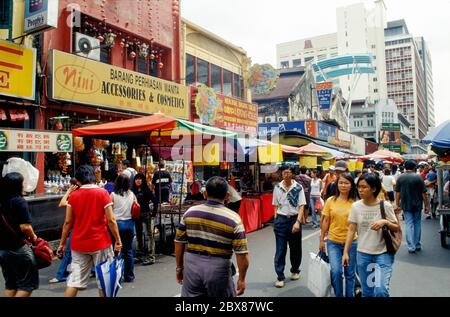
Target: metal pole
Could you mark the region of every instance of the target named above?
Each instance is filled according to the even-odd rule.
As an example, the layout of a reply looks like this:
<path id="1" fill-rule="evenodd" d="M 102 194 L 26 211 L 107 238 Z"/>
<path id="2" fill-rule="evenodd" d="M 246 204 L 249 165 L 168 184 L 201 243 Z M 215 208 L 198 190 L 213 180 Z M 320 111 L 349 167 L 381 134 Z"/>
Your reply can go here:
<path id="1" fill-rule="evenodd" d="M 312 97 L 313 91 L 313 86 L 311 82 L 310 84 L 310 102 L 311 100 L 310 109 L 310 118 L 312 121 L 313 117 L 313 95 Z"/>

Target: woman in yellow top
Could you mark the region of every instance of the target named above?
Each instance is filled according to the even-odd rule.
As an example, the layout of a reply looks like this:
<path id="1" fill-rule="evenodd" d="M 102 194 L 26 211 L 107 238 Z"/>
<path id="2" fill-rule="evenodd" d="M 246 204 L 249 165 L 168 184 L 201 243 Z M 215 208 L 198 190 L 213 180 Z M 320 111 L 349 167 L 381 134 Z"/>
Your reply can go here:
<path id="1" fill-rule="evenodd" d="M 347 173 L 339 175 L 337 190 L 335 196 L 328 199 L 325 204 L 322 215 L 323 221 L 321 229 L 319 250 L 325 251 L 325 238 L 327 235 L 327 248 L 331 271 L 331 280 L 334 291 L 336 297 L 342 297 L 344 296 L 342 259 L 349 225 L 348 220 L 352 205 L 356 199 L 356 186 L 353 177 Z M 350 260 L 349 265 L 344 268 L 345 284 L 345 297 L 354 297 L 356 258 L 357 245 L 356 243 L 356 237 L 350 248 L 349 253 Z"/>

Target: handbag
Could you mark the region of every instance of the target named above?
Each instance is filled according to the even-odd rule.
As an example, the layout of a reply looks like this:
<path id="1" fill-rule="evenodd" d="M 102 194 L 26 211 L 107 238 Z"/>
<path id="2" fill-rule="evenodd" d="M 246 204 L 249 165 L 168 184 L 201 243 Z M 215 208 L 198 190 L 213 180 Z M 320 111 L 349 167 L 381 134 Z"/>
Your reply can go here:
<path id="1" fill-rule="evenodd" d="M 131 209 L 132 220 L 136 220 L 140 219 L 141 208 L 138 202 L 134 200 Z"/>
<path id="2" fill-rule="evenodd" d="M 41 238 L 37 238 L 34 244 L 27 240 L 28 239 L 23 239 L 23 241 L 26 245 L 30 246 L 32 250 L 36 260 L 38 269 L 42 269 L 50 266 L 52 262 L 53 252 L 48 242 Z M 17 235 L 17 232 L 11 227 L 2 213 L 1 215 L 3 220 L 6 225 L 13 233 L 13 234 Z"/>
<path id="3" fill-rule="evenodd" d="M 382 231 L 382 232 L 385 242 L 388 254 L 395 255 L 396 251 L 397 252 L 401 245 L 402 239 L 402 233 L 401 228 L 396 232 L 391 231 L 387 226 L 383 226 Z M 380 210 L 382 218 L 382 219 L 386 219 L 386 217 L 384 201 L 380 201 Z"/>
<path id="4" fill-rule="evenodd" d="M 317 196 L 314 208 L 316 212 L 318 212 L 322 211 L 323 207 L 323 202 L 322 198 L 318 197 Z"/>

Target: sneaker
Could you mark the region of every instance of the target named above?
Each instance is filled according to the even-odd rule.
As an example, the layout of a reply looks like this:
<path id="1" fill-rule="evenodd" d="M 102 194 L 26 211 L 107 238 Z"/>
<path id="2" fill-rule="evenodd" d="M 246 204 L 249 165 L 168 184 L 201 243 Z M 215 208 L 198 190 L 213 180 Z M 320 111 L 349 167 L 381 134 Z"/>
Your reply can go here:
<path id="1" fill-rule="evenodd" d="M 143 262 L 142 258 L 138 257 L 140 258 L 135 257 L 137 258 L 134 258 L 134 264 L 138 264 Z"/>
<path id="2" fill-rule="evenodd" d="M 284 281 L 277 280 L 275 283 L 275 287 L 278 288 L 283 288 L 285 283 L 284 282 Z"/>
<path id="3" fill-rule="evenodd" d="M 299 280 L 300 278 L 300 273 L 292 273 L 290 279 L 293 280 Z"/>
<path id="4" fill-rule="evenodd" d="M 143 266 L 146 266 L 151 265 L 155 263 L 155 259 L 151 258 L 149 259 L 145 259 L 142 263 Z"/>
<path id="5" fill-rule="evenodd" d="M 53 278 L 50 280 L 49 281 L 50 284 L 54 284 L 64 282 L 63 280 L 60 280 L 56 278 Z"/>

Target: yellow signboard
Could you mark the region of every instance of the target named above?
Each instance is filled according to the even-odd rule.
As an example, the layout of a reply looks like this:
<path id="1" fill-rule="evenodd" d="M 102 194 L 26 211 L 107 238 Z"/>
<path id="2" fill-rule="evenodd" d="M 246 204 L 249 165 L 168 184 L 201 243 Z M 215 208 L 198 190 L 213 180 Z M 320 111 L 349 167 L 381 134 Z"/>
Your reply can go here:
<path id="1" fill-rule="evenodd" d="M 75 55 L 59 51 L 53 50 L 51 54 L 49 63 L 52 80 L 49 93 L 49 98 L 66 101 L 109 108 L 133 111 L 144 113 L 161 113 L 178 118 L 189 119 L 188 87 L 147 75 L 95 61 Z"/>
<path id="2" fill-rule="evenodd" d="M 27 48 L 11 43 L 3 41 L 0 41 L 0 95 L 4 95 L 26 99 L 33 100 L 35 99 L 35 81 L 36 59 L 36 51 L 32 48 Z"/>
<path id="3" fill-rule="evenodd" d="M 210 143 L 204 146 L 194 146 L 194 150 L 193 165 L 196 166 L 216 166 L 220 165 L 220 147 L 218 143 Z"/>
<path id="4" fill-rule="evenodd" d="M 264 146 L 258 146 L 258 157 L 259 163 L 263 164 L 281 162 L 283 161 L 282 149 L 280 144 L 274 144 L 276 145 Z"/>
<path id="5" fill-rule="evenodd" d="M 317 167 L 317 157 L 301 156 L 300 159 L 300 166 L 304 166 L 310 169 L 316 169 Z"/>

